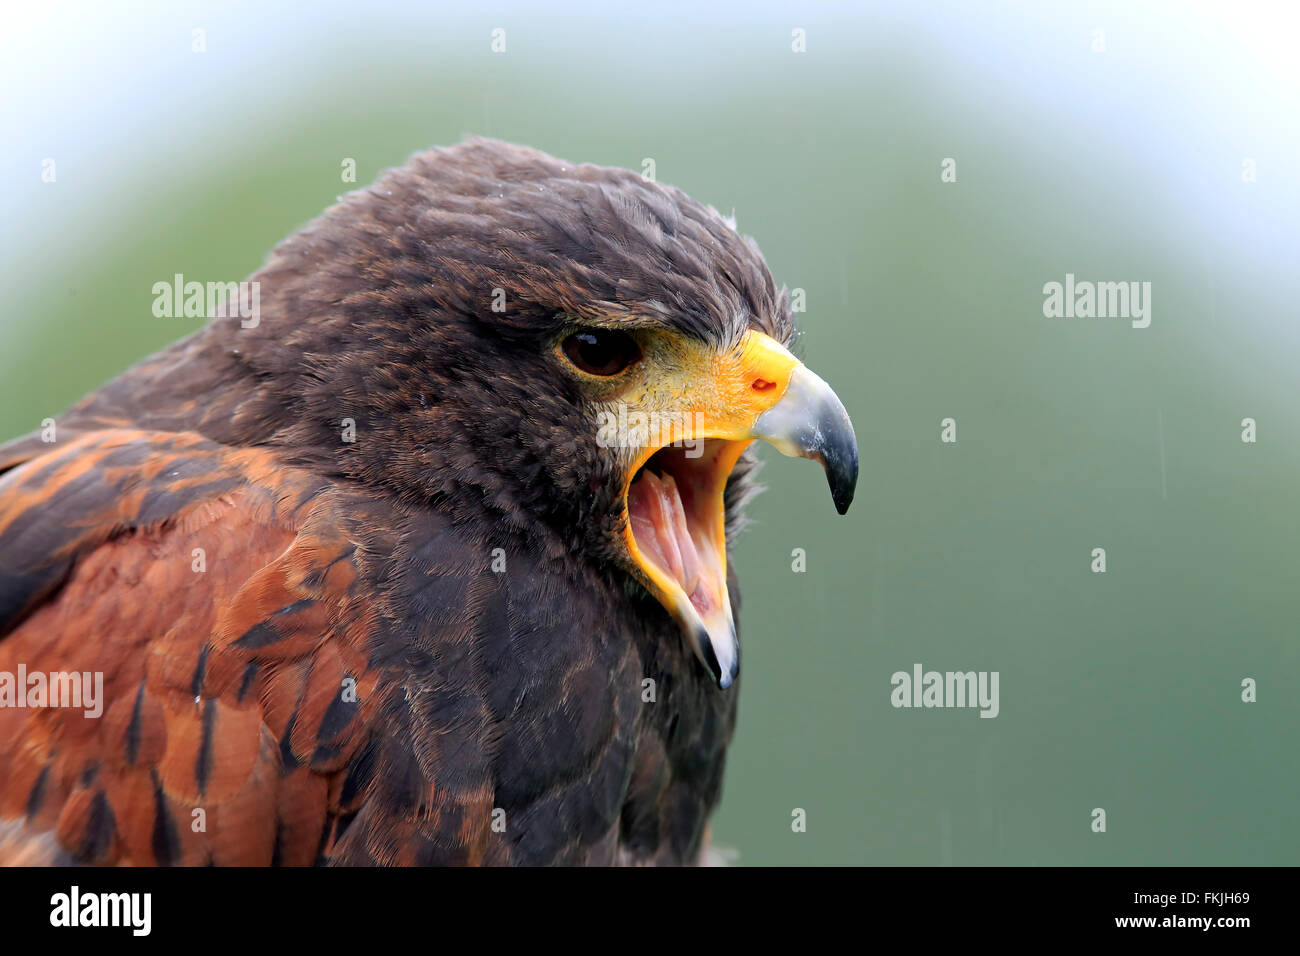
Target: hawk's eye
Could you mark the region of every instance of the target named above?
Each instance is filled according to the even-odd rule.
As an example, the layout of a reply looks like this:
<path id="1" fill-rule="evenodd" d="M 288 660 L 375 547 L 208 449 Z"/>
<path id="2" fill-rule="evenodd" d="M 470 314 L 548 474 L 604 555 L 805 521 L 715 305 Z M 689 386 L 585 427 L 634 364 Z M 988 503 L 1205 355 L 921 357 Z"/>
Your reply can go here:
<path id="1" fill-rule="evenodd" d="M 571 334 L 561 344 L 565 355 L 577 368 L 589 374 L 604 377 L 614 376 L 640 360 L 641 352 L 637 342 L 627 333 L 613 329 L 593 328 Z"/>

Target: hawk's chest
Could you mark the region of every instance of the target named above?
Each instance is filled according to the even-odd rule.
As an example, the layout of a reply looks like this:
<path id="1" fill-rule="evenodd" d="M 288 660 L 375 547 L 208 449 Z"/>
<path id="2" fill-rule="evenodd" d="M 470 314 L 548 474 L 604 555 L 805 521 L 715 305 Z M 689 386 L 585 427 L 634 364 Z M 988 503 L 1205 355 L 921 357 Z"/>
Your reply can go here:
<path id="1" fill-rule="evenodd" d="M 695 660 L 674 624 L 653 605 L 642 605 L 582 577 L 540 573 L 534 563 L 507 557 L 501 570 L 446 560 L 409 572 L 401 590 L 403 626 L 376 650 L 386 661 L 385 749 L 424 785 L 434 786 L 435 799 L 462 816 L 487 814 L 484 861 L 521 864 L 637 862 L 689 862 L 697 852 L 707 818 L 719 795 L 724 753 L 734 721 L 736 687 L 721 692 Z"/>

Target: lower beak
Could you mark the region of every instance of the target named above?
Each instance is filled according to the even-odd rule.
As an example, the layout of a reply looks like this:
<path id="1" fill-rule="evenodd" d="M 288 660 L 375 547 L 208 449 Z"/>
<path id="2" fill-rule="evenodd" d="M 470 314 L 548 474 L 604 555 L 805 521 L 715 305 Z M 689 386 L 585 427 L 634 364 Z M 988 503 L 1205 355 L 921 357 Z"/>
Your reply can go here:
<path id="1" fill-rule="evenodd" d="M 707 382 L 682 383 L 683 404 L 698 410 L 687 438 L 702 447 L 694 457 L 680 447 L 647 447 L 634 463 L 627 491 L 627 547 L 649 590 L 679 623 L 698 657 L 723 689 L 730 686 L 739 671 L 739 644 L 727 587 L 724 494 L 728 476 L 743 451 L 756 439 L 765 440 L 786 456 L 809 458 L 822 463 L 837 512 L 845 514 L 853 498 L 858 472 L 858 452 L 853 428 L 845 408 L 828 385 L 770 337 L 751 330 L 737 352 L 717 358 Z"/>

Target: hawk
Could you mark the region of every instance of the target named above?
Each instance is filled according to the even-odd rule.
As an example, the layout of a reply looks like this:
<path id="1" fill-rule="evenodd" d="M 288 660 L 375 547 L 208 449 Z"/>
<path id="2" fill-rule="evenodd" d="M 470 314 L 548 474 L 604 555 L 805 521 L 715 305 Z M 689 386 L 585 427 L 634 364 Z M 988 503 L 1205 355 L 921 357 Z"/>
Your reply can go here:
<path id="1" fill-rule="evenodd" d="M 0 861 L 11 863 L 176 865 L 685 864 L 700 860 L 736 719 L 739 593 L 727 551 L 752 488 L 754 440 L 821 463 L 841 514 L 852 499 L 858 468 L 854 431 L 836 394 L 787 350 L 794 333 L 787 293 L 776 286 L 756 246 L 714 209 L 629 171 L 567 162 L 528 148 L 479 139 L 417 155 L 279 244 L 256 274 L 258 320 L 220 317 L 110 382 L 57 419 L 52 430 L 0 446 Z"/>

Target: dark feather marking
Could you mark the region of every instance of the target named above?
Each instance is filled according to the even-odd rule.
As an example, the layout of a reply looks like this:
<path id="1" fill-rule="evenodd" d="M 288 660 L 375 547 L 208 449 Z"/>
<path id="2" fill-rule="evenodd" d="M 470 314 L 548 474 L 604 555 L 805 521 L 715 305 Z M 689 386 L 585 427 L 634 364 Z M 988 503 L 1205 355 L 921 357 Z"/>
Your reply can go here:
<path id="1" fill-rule="evenodd" d="M 355 545 L 347 549 L 321 568 L 315 568 L 306 575 L 303 580 L 304 585 L 309 588 L 319 588 L 323 586 L 331 569 L 341 561 L 351 560 L 355 552 Z"/>
<path id="2" fill-rule="evenodd" d="M 375 767 L 375 743 L 373 738 L 368 738 L 351 761 L 341 788 L 339 800 L 341 807 L 351 807 L 354 803 L 370 785 Z"/>
<path id="3" fill-rule="evenodd" d="M 340 692 L 335 694 L 322 719 L 317 735 L 317 742 L 322 745 L 326 744 L 345 729 L 351 723 L 359 708 L 359 701 L 346 701 L 343 694 Z"/>
<path id="4" fill-rule="evenodd" d="M 210 642 L 205 642 L 201 647 L 196 668 L 191 683 L 190 692 L 192 696 L 199 697 L 202 691 L 208 658 L 211 647 Z"/>
<path id="5" fill-rule="evenodd" d="M 295 613 L 308 607 L 313 603 L 313 599 L 307 598 L 295 602 L 275 612 L 265 620 L 253 626 L 234 642 L 234 646 L 248 650 L 257 650 L 282 640 L 287 636 L 274 629 L 274 619 Z"/>
<path id="6" fill-rule="evenodd" d="M 126 729 L 125 749 L 128 763 L 134 765 L 137 759 L 142 741 L 142 709 L 145 692 L 145 682 L 141 681 L 138 689 L 131 716 Z"/>
<path id="7" fill-rule="evenodd" d="M 211 773 L 213 756 L 213 737 L 216 721 L 216 700 L 210 699 L 205 701 L 201 720 L 202 726 L 200 743 L 196 760 L 195 777 L 199 793 L 204 794 Z"/>
<path id="8" fill-rule="evenodd" d="M 77 848 L 73 854 L 76 859 L 91 861 L 100 859 L 110 849 L 115 831 L 115 816 L 103 790 L 97 790 L 93 798 L 89 813 Z"/>
<path id="9" fill-rule="evenodd" d="M 155 809 L 154 824 L 152 836 L 152 847 L 156 864 L 162 866 L 172 865 L 180 859 L 180 843 L 176 823 L 168 807 L 159 775 L 155 767 L 151 772 L 154 791 Z"/>
<path id="10" fill-rule="evenodd" d="M 291 741 L 293 732 L 298 716 L 296 710 L 288 720 L 282 737 L 279 743 L 279 748 L 283 775 L 287 775 L 301 767 L 301 763 L 293 753 Z"/>
<path id="11" fill-rule="evenodd" d="M 47 792 L 47 786 L 50 768 L 47 763 L 42 769 L 30 792 L 25 808 L 26 815 L 30 818 L 34 817 L 41 809 Z"/>
<path id="12" fill-rule="evenodd" d="M 323 765 L 332 761 L 338 756 L 341 748 L 324 745 L 318 745 L 313 751 L 308 760 L 309 765 L 314 769 L 318 769 Z"/>
<path id="13" fill-rule="evenodd" d="M 242 702 L 248 692 L 252 687 L 259 673 L 260 669 L 258 662 L 252 661 L 246 665 L 237 694 L 237 701 Z"/>

